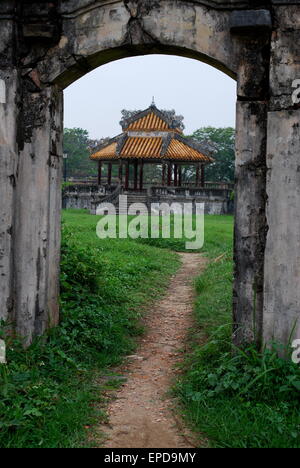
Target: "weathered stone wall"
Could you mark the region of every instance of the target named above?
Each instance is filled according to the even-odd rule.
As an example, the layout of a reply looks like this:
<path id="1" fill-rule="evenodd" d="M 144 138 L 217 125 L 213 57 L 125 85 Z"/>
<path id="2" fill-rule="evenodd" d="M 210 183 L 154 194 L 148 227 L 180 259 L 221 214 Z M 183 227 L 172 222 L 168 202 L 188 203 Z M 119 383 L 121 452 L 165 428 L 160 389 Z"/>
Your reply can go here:
<path id="1" fill-rule="evenodd" d="M 105 196 L 107 192 L 103 186 L 103 188 L 96 185 L 76 185 L 71 185 L 67 187 L 63 190 L 63 209 L 85 209 L 91 211 L 95 205 L 97 201 Z"/>
<path id="2" fill-rule="evenodd" d="M 300 77 L 300 2 L 292 2 L 289 7 L 278 5 L 274 11 L 274 20 L 275 28 L 272 35 L 270 77 L 270 104 L 268 118 L 267 162 L 267 221 L 268 231 L 265 258 L 264 310 L 264 339 L 268 341 L 273 339 L 285 343 L 294 338 L 300 338 L 300 103 L 293 103 L 292 96 L 294 91 L 293 82 Z"/>
<path id="3" fill-rule="evenodd" d="M 16 179 L 18 159 L 17 151 L 18 151 L 17 141 L 19 73 L 14 62 L 15 49 L 13 41 L 15 30 L 15 24 L 10 14 L 11 9 L 7 1 L 0 5 L 0 31 L 1 36 L 0 47 L 0 165 L 0 318 L 8 319 L 14 316 L 14 308 L 12 288 L 12 284 L 14 272 L 13 251 L 14 219 L 14 196 L 16 184 Z M 6 19 L 1 19 L 2 15 Z"/>
<path id="4" fill-rule="evenodd" d="M 208 215 L 228 215 L 233 213 L 233 204 L 227 199 L 220 199 L 217 197 L 213 198 L 205 197 L 205 196 L 197 198 L 190 199 L 190 200 L 180 196 L 176 197 L 161 196 L 149 200 L 149 206 L 151 206 L 151 203 L 165 203 L 169 205 L 175 203 L 180 206 L 183 214 L 184 206 L 187 202 L 192 204 L 192 213 L 196 215 L 196 203 L 199 204 L 204 203 L 204 213 Z"/>
<path id="5" fill-rule="evenodd" d="M 230 196 L 231 190 L 213 189 L 206 189 L 190 191 L 189 189 L 182 189 L 179 191 L 175 189 L 169 191 L 174 193 L 167 194 L 168 190 L 160 189 L 166 194 L 151 194 L 155 189 L 150 188 L 145 196 L 148 207 L 153 203 L 158 203 L 165 202 L 169 204 L 175 202 L 181 204 L 191 202 L 194 206 L 194 212 L 196 211 L 196 207 L 195 203 L 205 203 L 205 213 L 218 215 L 227 214 L 233 214 L 233 203 Z M 63 192 L 63 208 L 68 209 L 85 209 L 94 214 L 97 203 L 101 203 L 101 198 L 105 199 L 105 189 L 101 187 L 85 185 L 74 185 L 65 188 Z M 134 194 L 132 191 L 127 194 L 134 199 Z M 141 196 L 141 192 L 137 192 L 137 196 Z M 118 199 L 113 203 L 118 204 Z"/>
<path id="6" fill-rule="evenodd" d="M 152 53 L 176 54 L 204 61 L 218 68 L 238 81 L 237 124 L 235 263 L 235 282 L 234 309 L 236 342 L 276 338 L 286 342 L 299 313 L 300 298 L 299 277 L 299 168 L 299 104 L 293 104 L 291 98 L 293 81 L 300 78 L 299 41 L 300 1 L 224 0 L 54 0 L 50 2 L 2 0 L 0 4 L 0 239 L 0 318 L 16 320 L 17 330 L 30 342 L 33 335 L 42 333 L 47 327 L 58 323 L 58 267 L 59 263 L 62 147 L 62 91 L 67 86 L 96 67 L 119 58 Z M 295 333 L 300 334 L 299 323 Z"/>
<path id="7" fill-rule="evenodd" d="M 29 33 L 26 22 L 26 15 L 31 13 L 38 6 L 33 4 L 8 1 L 0 4 L 0 49 L 0 78 L 5 81 L 5 97 L 0 104 L 1 122 L 0 138 L 1 192 L 0 204 L 1 220 L 0 252 L 2 251 L 0 266 L 3 273 L 0 278 L 0 317 L 15 323 L 17 332 L 25 338 L 25 344 L 29 343 L 34 335 L 41 334 L 50 326 L 57 324 L 59 315 L 58 304 L 59 285 L 58 280 L 60 249 L 60 233 L 61 181 L 63 97 L 62 91 L 55 84 L 43 85 L 34 66 L 46 52 L 53 42 L 53 38 L 42 38 L 34 39 Z"/>
<path id="8" fill-rule="evenodd" d="M 192 203 L 193 207 L 193 213 L 196 214 L 196 203 L 204 203 L 205 207 L 205 214 L 214 215 L 224 215 L 233 214 L 234 203 L 231 198 L 232 191 L 228 189 L 205 188 L 185 187 L 155 187 L 155 186 L 148 189 L 147 203 L 150 208 L 150 204 L 161 203 L 165 203 L 170 204 L 174 203 L 179 204 L 183 209 L 184 203 Z"/>

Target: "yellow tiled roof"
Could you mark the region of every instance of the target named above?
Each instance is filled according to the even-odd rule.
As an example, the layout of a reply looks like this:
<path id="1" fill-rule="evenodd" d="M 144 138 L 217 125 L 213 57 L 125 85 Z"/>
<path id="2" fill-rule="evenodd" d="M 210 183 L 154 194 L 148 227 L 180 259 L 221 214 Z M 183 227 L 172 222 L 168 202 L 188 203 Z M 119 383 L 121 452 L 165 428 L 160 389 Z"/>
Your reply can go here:
<path id="1" fill-rule="evenodd" d="M 164 121 L 154 113 L 153 112 L 131 123 L 127 129 L 127 131 L 166 131 L 171 130 L 166 122 Z"/>
<path id="2" fill-rule="evenodd" d="M 172 139 L 166 154 L 166 158 L 181 160 L 195 161 L 206 162 L 213 162 L 212 158 L 204 155 L 200 152 L 192 148 L 186 144 L 176 139 Z"/>
<path id="3" fill-rule="evenodd" d="M 166 159 L 184 161 L 191 161 L 208 163 L 214 160 L 210 157 L 205 155 L 191 147 L 187 144 L 175 138 L 171 139 L 169 146 L 165 155 L 162 155 L 162 151 L 163 137 L 128 137 L 119 155 L 116 154 L 117 146 L 117 142 L 113 142 L 106 147 L 95 153 L 90 158 L 94 160 L 116 160 L 120 158 L 127 159 L 133 158 L 148 159 Z"/>
<path id="4" fill-rule="evenodd" d="M 153 103 L 149 108 L 144 111 L 133 112 L 131 117 L 120 121 L 123 133 L 110 140 L 106 145 L 91 155 L 91 159 L 96 160 L 112 160 L 136 158 L 152 160 L 171 160 L 210 163 L 214 161 L 209 155 L 213 152 L 213 147 L 207 142 L 202 142 L 201 146 L 196 141 L 191 138 L 184 138 L 181 128 L 174 128 L 175 124 L 180 126 L 181 117 L 175 116 L 175 112 L 159 111 Z"/>
<path id="5" fill-rule="evenodd" d="M 115 142 L 95 153 L 91 156 L 91 159 L 101 160 L 102 159 L 115 159 L 117 158 L 116 151 L 117 147 L 117 143 Z"/>
<path id="6" fill-rule="evenodd" d="M 162 141 L 162 137 L 129 137 L 126 142 L 121 152 L 121 157 L 126 158 L 159 158 L 161 157 Z"/>

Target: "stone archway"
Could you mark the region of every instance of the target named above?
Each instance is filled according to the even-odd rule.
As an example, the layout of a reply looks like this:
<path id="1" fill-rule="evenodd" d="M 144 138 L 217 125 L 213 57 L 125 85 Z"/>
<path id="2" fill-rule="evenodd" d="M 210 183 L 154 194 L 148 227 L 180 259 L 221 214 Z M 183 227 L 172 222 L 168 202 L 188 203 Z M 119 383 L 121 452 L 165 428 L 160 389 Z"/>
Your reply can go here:
<path id="1" fill-rule="evenodd" d="M 300 201 L 299 178 L 299 106 L 293 104 L 291 97 L 293 80 L 300 77 L 299 58 L 296 46 L 299 40 L 300 7 L 287 2 L 242 1 L 154 0 L 56 0 L 49 3 L 33 1 L 21 2 L 4 0 L 0 6 L 1 35 L 0 56 L 0 112 L 1 118 L 0 141 L 0 292 L 1 302 L 0 317 L 15 321 L 19 333 L 27 337 L 28 344 L 34 335 L 43 333 L 48 327 L 58 323 L 58 274 L 59 270 L 62 146 L 63 89 L 89 71 L 112 60 L 142 54 L 158 53 L 182 55 L 206 62 L 237 79 L 237 118 L 235 276 L 234 315 L 236 326 L 235 343 L 274 338 L 286 343 L 299 315 L 300 299 L 300 219 L 297 209 Z M 300 336 L 300 323 L 294 331 Z"/>

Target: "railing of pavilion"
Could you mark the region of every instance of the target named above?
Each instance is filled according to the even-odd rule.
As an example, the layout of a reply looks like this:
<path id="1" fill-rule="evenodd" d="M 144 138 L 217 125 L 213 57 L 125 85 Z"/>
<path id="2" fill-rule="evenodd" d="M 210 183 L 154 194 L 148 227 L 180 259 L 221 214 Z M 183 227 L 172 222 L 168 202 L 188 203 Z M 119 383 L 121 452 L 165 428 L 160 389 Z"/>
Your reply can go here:
<path id="1" fill-rule="evenodd" d="M 202 188 L 211 189 L 217 189 L 234 190 L 234 183 L 226 182 L 219 182 L 207 181 Z M 68 183 L 72 185 L 97 185 L 97 178 L 91 177 L 79 177 L 77 178 L 69 178 Z M 191 182 L 182 182 L 181 187 L 174 187 L 179 188 L 184 187 L 191 188 L 196 187 L 195 182 L 189 181 Z M 143 187 L 147 188 L 155 186 L 160 187 L 161 183 L 145 182 Z M 112 186 L 117 186 L 119 182 L 117 178 L 112 178 Z M 107 185 L 105 176 L 101 185 L 103 186 Z M 128 191 L 132 191 L 134 190 L 131 186 Z"/>
<path id="2" fill-rule="evenodd" d="M 158 197 L 167 197 L 192 198 L 216 198 L 223 197 L 224 199 L 231 200 L 232 198 L 233 189 L 227 185 L 218 185 L 217 187 L 211 186 L 206 187 L 184 186 L 178 187 L 156 186 L 149 187 L 147 190 L 148 195 L 155 198 Z"/>

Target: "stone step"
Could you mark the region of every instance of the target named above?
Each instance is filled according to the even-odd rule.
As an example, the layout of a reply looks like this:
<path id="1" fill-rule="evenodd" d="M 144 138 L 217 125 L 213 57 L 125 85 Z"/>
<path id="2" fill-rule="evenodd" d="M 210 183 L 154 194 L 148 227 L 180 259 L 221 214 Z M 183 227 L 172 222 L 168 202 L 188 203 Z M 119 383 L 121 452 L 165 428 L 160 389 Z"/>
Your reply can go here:
<path id="1" fill-rule="evenodd" d="M 129 205 L 123 205 L 121 204 L 120 206 L 118 205 L 115 206 L 116 212 L 117 213 L 122 212 L 126 212 L 127 209 L 128 211 Z M 143 208 L 139 211 L 143 214 L 147 214 L 148 212 L 148 208 L 146 207 L 147 208 Z M 102 209 L 107 209 L 106 205 L 104 204 L 101 206 L 97 206 L 97 210 Z"/>
<path id="2" fill-rule="evenodd" d="M 127 207 L 128 206 L 135 204 L 141 204 L 147 206 L 147 200 L 144 201 L 140 200 L 134 200 L 130 201 L 130 199 L 127 203 Z"/>
<path id="3" fill-rule="evenodd" d="M 130 193 L 132 194 L 127 195 L 127 204 L 124 200 L 119 203 L 119 199 L 114 200 L 113 203 L 116 209 L 116 213 L 117 215 L 122 214 L 126 214 L 129 207 L 135 203 L 139 203 L 145 205 L 146 208 L 142 208 L 140 211 L 141 216 L 142 215 L 148 215 L 149 213 L 147 205 L 147 196 L 142 194 L 134 194 Z M 99 209 L 102 206 L 105 210 L 105 202 L 96 207 Z"/>
<path id="4" fill-rule="evenodd" d="M 144 216 L 149 215 L 151 214 L 148 212 L 139 212 L 141 213 L 137 213 L 129 215 L 130 216 L 135 216 L 140 215 Z M 120 212 L 117 210 L 116 213 L 117 216 L 121 214 L 121 215 L 125 215 L 124 214 L 126 215 L 128 213 Z"/>

